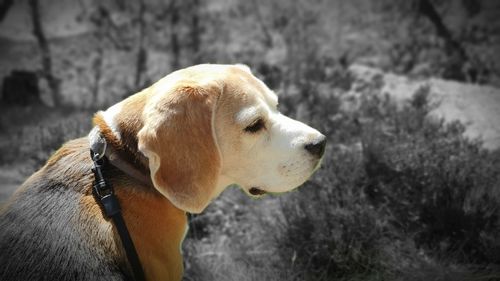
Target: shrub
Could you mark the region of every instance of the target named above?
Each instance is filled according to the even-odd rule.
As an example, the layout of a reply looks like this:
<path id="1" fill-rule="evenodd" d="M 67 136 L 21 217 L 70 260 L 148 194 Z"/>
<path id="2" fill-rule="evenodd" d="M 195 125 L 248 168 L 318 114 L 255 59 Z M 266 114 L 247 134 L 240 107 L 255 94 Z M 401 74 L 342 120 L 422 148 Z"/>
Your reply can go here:
<path id="1" fill-rule="evenodd" d="M 291 266 L 297 273 L 297 280 L 320 280 L 345 279 L 364 276 L 376 276 L 375 280 L 386 280 L 387 276 L 383 247 L 391 238 L 391 226 L 386 218 L 377 216 L 375 210 L 370 207 L 362 190 L 359 186 L 359 178 L 364 177 L 362 167 L 362 157 L 353 153 L 337 151 L 334 155 L 332 152 L 324 165 L 324 171 L 320 171 L 314 182 L 307 183 L 298 191 L 288 195 L 286 199 L 281 200 L 281 215 L 278 224 L 267 225 L 269 233 L 276 233 L 275 241 L 278 255 L 283 262 L 282 267 Z"/>
<path id="2" fill-rule="evenodd" d="M 365 136 L 365 167 L 367 174 L 365 189 L 370 196 L 372 204 L 384 207 L 394 218 L 394 224 L 399 226 L 405 232 L 414 233 L 417 245 L 445 257 L 454 256 L 457 261 L 468 263 L 500 263 L 499 241 L 491 238 L 500 231 L 499 208 L 500 199 L 495 191 L 500 184 L 500 176 L 498 172 L 500 161 L 498 152 L 490 152 L 482 148 L 480 141 L 464 139 L 464 127 L 456 122 L 445 124 L 440 120 L 434 120 L 428 116 L 429 108 L 425 92 L 420 91 L 403 109 L 387 116 L 390 134 L 382 134 L 378 131 L 371 131 L 369 136 Z"/>

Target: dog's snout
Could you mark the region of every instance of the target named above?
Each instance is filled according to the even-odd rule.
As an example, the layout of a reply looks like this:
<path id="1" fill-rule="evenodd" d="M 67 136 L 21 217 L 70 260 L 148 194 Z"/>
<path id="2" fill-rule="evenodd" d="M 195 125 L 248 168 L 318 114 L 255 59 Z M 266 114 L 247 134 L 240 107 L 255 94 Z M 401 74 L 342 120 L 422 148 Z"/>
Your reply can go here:
<path id="1" fill-rule="evenodd" d="M 311 143 L 305 145 L 305 149 L 310 153 L 315 156 L 320 157 L 322 156 L 325 150 L 326 142 L 326 137 L 322 136 L 322 138 Z"/>

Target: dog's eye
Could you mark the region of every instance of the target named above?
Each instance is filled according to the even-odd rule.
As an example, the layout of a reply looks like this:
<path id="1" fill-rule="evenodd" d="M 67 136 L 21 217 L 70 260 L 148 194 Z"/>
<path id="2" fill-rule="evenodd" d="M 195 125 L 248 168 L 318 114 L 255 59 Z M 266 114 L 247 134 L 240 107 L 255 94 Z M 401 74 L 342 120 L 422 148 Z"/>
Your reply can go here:
<path id="1" fill-rule="evenodd" d="M 264 128 L 265 127 L 265 123 L 264 123 L 263 119 L 260 118 L 258 119 L 250 125 L 245 128 L 244 131 L 251 133 L 254 133 Z"/>

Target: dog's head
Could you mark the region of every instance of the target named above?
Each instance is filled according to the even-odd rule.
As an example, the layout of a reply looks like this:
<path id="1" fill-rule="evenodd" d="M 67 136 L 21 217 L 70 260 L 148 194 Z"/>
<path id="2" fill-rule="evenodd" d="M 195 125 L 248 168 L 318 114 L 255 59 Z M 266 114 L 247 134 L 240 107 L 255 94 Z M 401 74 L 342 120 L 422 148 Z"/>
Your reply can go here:
<path id="1" fill-rule="evenodd" d="M 138 149 L 147 157 L 151 176 L 155 188 L 179 208 L 194 213 L 199 213 L 230 184 L 237 184 L 249 194 L 258 195 L 268 192 L 283 192 L 291 190 L 303 183 L 319 165 L 325 146 L 325 137 L 316 130 L 302 123 L 282 115 L 277 109 L 278 101 L 277 95 L 252 74 L 248 67 L 241 65 L 198 65 L 174 72 L 154 84 L 149 88 L 102 113 L 108 125 L 117 136 L 136 132 Z M 141 107 L 141 116 L 135 116 L 139 121 L 134 122 L 130 115 L 138 113 L 137 107 Z M 140 126 L 136 129 L 130 129 L 129 126 Z"/>

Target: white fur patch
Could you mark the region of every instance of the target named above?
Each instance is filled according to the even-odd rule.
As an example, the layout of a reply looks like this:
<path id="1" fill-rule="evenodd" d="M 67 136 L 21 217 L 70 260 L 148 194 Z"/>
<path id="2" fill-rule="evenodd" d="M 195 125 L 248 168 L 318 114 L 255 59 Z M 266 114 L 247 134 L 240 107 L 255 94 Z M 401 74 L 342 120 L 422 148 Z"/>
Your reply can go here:
<path id="1" fill-rule="evenodd" d="M 102 115 L 104 120 L 108 126 L 112 131 L 119 141 L 120 139 L 121 141 L 121 137 L 119 129 L 118 124 L 116 121 L 116 115 L 120 113 L 122 108 L 121 103 L 118 103 L 108 108 L 106 111 L 102 112 Z"/>
<path id="2" fill-rule="evenodd" d="M 235 118 L 237 123 L 243 124 L 247 123 L 251 121 L 253 121 L 249 119 L 257 118 L 259 113 L 259 109 L 256 107 L 249 107 L 241 110 L 236 114 Z"/>

